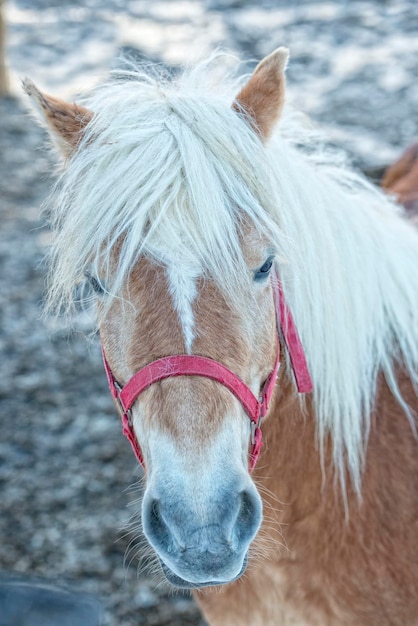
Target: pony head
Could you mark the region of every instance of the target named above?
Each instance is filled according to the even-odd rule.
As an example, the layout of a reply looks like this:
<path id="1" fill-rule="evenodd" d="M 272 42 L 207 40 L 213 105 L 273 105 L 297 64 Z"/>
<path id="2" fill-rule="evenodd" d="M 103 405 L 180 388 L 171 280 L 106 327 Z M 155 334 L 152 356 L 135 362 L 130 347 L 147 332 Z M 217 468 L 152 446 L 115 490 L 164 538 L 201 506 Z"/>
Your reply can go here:
<path id="1" fill-rule="evenodd" d="M 59 191 L 50 291 L 52 301 L 60 307 L 70 301 L 76 284 L 86 275 L 97 292 L 98 323 L 103 348 L 112 373 L 122 386 L 140 369 L 158 358 L 179 354 L 204 356 L 220 362 L 243 380 L 257 398 L 273 367 L 277 356 L 276 320 L 271 273 L 283 234 L 267 209 L 273 203 L 265 144 L 279 118 L 284 98 L 284 73 L 288 53 L 282 47 L 261 62 L 233 101 L 203 94 L 195 88 L 193 80 L 163 83 L 141 74 L 108 83 L 94 93 L 86 106 L 72 105 L 43 94 L 28 80 L 23 86 L 34 99 L 53 139 L 66 160 Z M 249 547 L 259 529 L 262 517 L 262 502 L 247 467 L 251 425 L 240 402 L 227 388 L 209 378 L 180 376 L 165 379 L 146 388 L 132 406 L 133 428 L 144 458 L 146 485 L 141 512 L 145 536 L 157 554 L 167 579 L 176 586 L 193 588 L 227 583 L 239 577 L 245 571 Z"/>

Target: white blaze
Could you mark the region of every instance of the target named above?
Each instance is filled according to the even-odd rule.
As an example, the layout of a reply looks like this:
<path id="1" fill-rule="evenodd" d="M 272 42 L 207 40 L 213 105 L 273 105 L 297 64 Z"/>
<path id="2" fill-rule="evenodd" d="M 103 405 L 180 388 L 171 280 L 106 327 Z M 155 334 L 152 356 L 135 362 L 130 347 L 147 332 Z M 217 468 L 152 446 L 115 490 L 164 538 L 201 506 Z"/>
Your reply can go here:
<path id="1" fill-rule="evenodd" d="M 192 305 L 197 294 L 196 281 L 196 272 L 188 270 L 184 266 L 173 264 L 167 268 L 167 274 L 169 283 L 169 287 L 175 308 L 178 313 L 184 336 L 186 352 L 190 354 L 195 334 L 194 329 L 195 325 Z"/>

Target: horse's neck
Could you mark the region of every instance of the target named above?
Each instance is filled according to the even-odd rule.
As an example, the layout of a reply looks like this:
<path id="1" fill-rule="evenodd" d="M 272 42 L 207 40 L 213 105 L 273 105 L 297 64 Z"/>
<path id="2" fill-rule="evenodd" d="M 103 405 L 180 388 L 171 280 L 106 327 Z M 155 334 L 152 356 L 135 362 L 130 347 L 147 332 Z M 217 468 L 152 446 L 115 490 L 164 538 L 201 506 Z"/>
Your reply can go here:
<path id="1" fill-rule="evenodd" d="M 395 510 L 400 507 L 406 512 L 409 508 L 408 499 L 418 487 L 418 470 L 417 441 L 406 414 L 389 388 L 383 376 L 379 376 L 375 406 L 371 418 L 371 429 L 365 451 L 365 465 L 362 480 L 361 498 L 354 492 L 347 472 L 346 492 L 343 499 L 341 486 L 332 463 L 332 442 L 330 436 L 324 446 L 322 464 L 316 430 L 316 419 L 312 399 L 308 396 L 302 404 L 290 379 L 291 375 L 283 366 L 269 415 L 263 426 L 265 446 L 254 474 L 256 482 L 260 484 L 268 515 L 284 525 L 283 534 L 295 523 L 313 515 L 319 525 L 327 525 L 326 519 L 331 513 L 334 526 L 345 527 L 349 515 L 350 523 L 354 523 L 358 515 L 376 517 L 383 514 L 386 521 L 392 507 L 394 519 L 398 514 Z M 417 394 L 405 369 L 397 368 L 396 373 L 400 390 L 404 399 L 413 410 L 417 411 Z M 404 485 L 404 489 L 399 491 L 399 485 Z M 386 504 L 389 498 L 391 507 Z"/>
<path id="2" fill-rule="evenodd" d="M 311 400 L 307 399 L 303 408 L 284 366 L 282 368 L 268 418 L 263 425 L 264 448 L 255 472 L 255 479 L 266 487 L 265 498 L 275 511 L 280 510 L 279 522 L 290 523 L 306 515 L 320 503 L 322 478 L 320 455 L 316 441 L 315 431 L 316 427 L 315 416 Z M 274 497 L 278 498 L 283 505 L 278 504 Z M 269 491 L 275 496 L 270 496 Z"/>

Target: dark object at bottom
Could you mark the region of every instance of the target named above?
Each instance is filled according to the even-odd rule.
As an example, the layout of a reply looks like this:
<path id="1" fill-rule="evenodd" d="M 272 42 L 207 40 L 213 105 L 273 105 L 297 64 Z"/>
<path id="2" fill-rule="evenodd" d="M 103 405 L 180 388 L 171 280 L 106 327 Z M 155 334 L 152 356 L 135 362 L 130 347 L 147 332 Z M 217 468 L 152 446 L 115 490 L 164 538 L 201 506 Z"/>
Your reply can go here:
<path id="1" fill-rule="evenodd" d="M 92 596 L 65 588 L 58 587 L 48 581 L 7 573 L 0 573 L 0 626 L 100 626 L 102 613 L 99 601 Z"/>

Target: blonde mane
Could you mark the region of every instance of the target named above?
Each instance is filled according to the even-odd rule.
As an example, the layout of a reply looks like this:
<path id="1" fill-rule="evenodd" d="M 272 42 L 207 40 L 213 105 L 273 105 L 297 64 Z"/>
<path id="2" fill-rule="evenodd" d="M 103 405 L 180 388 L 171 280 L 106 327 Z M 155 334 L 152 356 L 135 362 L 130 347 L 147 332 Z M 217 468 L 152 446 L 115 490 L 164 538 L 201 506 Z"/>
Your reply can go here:
<path id="1" fill-rule="evenodd" d="M 75 287 L 89 267 L 111 294 L 117 294 L 140 255 L 147 255 L 166 265 L 175 263 L 199 274 L 203 272 L 226 289 L 248 274 L 240 246 L 240 224 L 248 218 L 278 249 L 277 264 L 285 294 L 301 335 L 315 387 L 314 398 L 320 444 L 332 435 L 335 463 L 344 486 L 344 467 L 348 467 L 354 487 L 359 491 L 366 444 L 379 371 L 383 373 L 392 390 L 402 404 L 394 369 L 402 362 L 418 385 L 418 235 L 391 201 L 348 169 L 330 166 L 326 152 L 299 149 L 296 145 L 311 144 L 310 137 L 291 117 L 284 118 L 265 148 L 244 118 L 231 109 L 234 85 L 212 84 L 211 64 L 205 64 L 172 80 L 154 76 L 140 68 L 115 77 L 86 98 L 85 105 L 95 113 L 80 146 L 60 180 L 54 198 L 53 227 L 58 232 L 52 253 L 49 307 L 70 308 Z M 111 253 L 116 243 L 120 250 L 117 267 Z"/>

